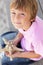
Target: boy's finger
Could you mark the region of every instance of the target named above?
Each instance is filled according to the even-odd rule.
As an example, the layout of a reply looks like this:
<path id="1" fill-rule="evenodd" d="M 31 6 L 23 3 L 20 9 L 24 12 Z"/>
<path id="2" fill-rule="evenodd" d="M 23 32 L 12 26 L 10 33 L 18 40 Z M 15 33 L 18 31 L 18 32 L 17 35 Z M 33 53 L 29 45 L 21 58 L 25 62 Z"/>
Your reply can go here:
<path id="1" fill-rule="evenodd" d="M 9 55 L 9 52 L 5 51 L 5 55 Z"/>

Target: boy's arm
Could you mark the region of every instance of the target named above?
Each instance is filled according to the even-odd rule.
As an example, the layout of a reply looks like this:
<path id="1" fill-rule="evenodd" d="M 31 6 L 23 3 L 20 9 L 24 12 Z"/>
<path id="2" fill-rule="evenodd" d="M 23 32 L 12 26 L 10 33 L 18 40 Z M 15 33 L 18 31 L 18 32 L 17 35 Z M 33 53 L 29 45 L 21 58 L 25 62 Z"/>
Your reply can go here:
<path id="1" fill-rule="evenodd" d="M 21 52 L 17 53 L 16 52 L 13 56 L 12 54 L 12 58 L 18 57 L 27 58 L 38 58 L 42 56 L 38 54 L 37 54 L 33 51 L 29 51 L 31 52 L 25 52 L 19 53 Z"/>
<path id="2" fill-rule="evenodd" d="M 23 33 L 22 35 L 19 31 L 17 35 L 15 38 L 14 38 L 12 42 L 13 42 L 13 44 L 17 45 L 19 41 L 23 38 Z"/>
<path id="3" fill-rule="evenodd" d="M 38 54 L 33 51 L 29 51 L 31 52 L 24 52 L 20 54 L 21 57 L 26 58 L 38 58 L 42 56 Z"/>

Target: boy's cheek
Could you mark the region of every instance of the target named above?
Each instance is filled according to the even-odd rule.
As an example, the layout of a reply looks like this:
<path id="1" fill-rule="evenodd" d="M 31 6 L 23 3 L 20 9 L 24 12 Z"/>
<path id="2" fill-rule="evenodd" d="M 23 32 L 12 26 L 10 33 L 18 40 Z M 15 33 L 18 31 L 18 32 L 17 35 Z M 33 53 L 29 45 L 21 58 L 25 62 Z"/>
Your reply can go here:
<path id="1" fill-rule="evenodd" d="M 14 18 L 12 16 L 11 19 L 12 23 L 14 20 Z"/>
<path id="2" fill-rule="evenodd" d="M 11 21 L 15 20 L 14 19 L 14 16 L 11 15 L 10 18 L 11 16 Z"/>
<path id="3" fill-rule="evenodd" d="M 14 18 L 14 16 L 12 15 L 10 15 L 11 20 L 15 19 Z"/>

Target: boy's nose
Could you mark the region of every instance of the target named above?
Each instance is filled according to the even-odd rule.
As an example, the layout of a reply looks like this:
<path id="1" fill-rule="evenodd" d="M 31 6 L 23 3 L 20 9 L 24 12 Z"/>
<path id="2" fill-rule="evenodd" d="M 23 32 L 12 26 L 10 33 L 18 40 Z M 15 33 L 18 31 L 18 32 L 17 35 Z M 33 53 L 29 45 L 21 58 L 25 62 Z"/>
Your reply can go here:
<path id="1" fill-rule="evenodd" d="M 16 14 L 15 19 L 19 19 L 20 18 L 18 14 L 17 16 Z"/>
<path id="2" fill-rule="evenodd" d="M 17 22 L 20 20 L 19 16 L 15 16 L 14 21 Z"/>

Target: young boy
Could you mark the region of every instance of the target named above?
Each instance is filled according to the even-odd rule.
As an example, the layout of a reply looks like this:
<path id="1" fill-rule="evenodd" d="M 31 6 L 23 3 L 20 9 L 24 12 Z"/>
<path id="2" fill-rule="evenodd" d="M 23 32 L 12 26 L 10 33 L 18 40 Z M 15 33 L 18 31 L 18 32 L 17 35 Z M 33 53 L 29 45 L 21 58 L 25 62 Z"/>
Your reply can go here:
<path id="1" fill-rule="evenodd" d="M 21 45 L 24 50 L 24 52 L 20 53 L 22 52 L 17 52 L 13 54 L 12 55 L 13 58 L 17 58 L 15 57 L 22 58 L 28 58 L 30 62 L 31 60 L 36 61 L 37 61 L 43 58 L 43 20 L 42 20 L 37 16 L 35 15 L 37 15 L 38 7 L 36 0 L 12 0 L 11 4 L 10 5 L 10 10 L 12 25 L 13 23 L 14 27 L 18 29 L 19 31 L 18 35 L 16 37 L 13 41 L 13 45 L 14 43 L 16 46 L 21 39 Z M 10 57 L 10 54 L 6 54 L 6 56 Z M 29 64 L 29 63 L 28 62 L 28 64 Z M 27 65 L 27 64 L 26 63 L 26 65 Z"/>

